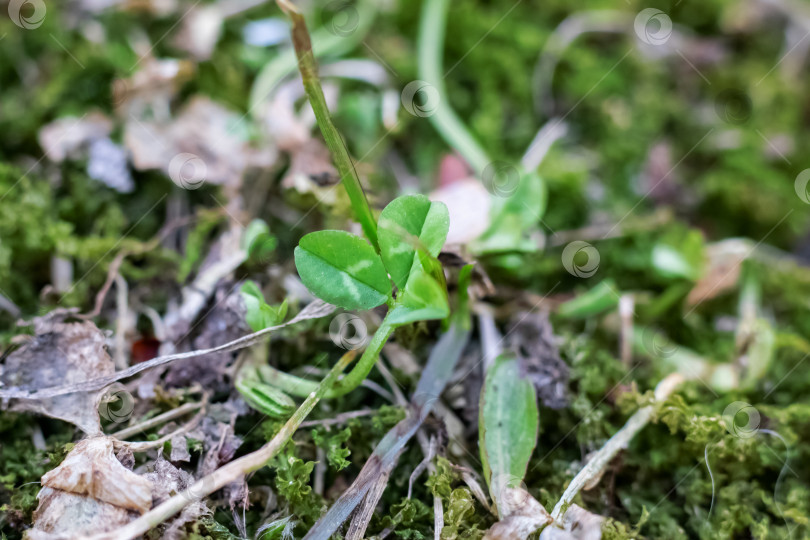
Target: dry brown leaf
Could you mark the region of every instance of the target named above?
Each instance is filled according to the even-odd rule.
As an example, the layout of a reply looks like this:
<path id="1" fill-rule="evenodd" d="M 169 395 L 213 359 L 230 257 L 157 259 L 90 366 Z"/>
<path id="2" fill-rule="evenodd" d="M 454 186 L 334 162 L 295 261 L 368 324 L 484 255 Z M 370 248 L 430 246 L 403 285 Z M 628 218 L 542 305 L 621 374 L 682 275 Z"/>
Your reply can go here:
<path id="1" fill-rule="evenodd" d="M 249 147 L 240 124 L 240 116 L 205 97 L 196 97 L 173 119 L 162 122 L 129 118 L 125 126 L 124 141 L 131 154 L 134 167 L 140 170 L 161 169 L 175 182 L 188 189 L 196 189 L 204 182 L 220 185 L 239 181 L 246 168 L 253 166 L 270 166 L 275 160 L 275 152 L 266 149 L 259 151 Z M 187 164 L 190 170 L 183 170 Z"/>
<path id="2" fill-rule="evenodd" d="M 5 387 L 13 387 L 20 390 L 34 391 L 58 385 L 71 385 L 114 373 L 113 361 L 105 349 L 105 336 L 91 321 L 75 322 L 63 322 L 59 313 L 34 320 L 36 335 L 8 356 L 4 365 L 0 367 L 0 383 Z M 101 432 L 98 408 L 102 393 L 97 392 L 78 392 L 45 399 L 20 399 L 11 401 L 11 410 L 34 412 L 73 423 L 88 434 L 93 435 Z"/>
<path id="3" fill-rule="evenodd" d="M 146 478 L 139 476 L 123 466 L 113 454 L 113 438 L 104 436 L 97 436 L 79 441 L 59 466 L 42 476 L 42 486 L 79 495 L 85 495 L 118 507 L 143 513 L 150 509 L 152 501 L 152 483 Z"/>
<path id="4" fill-rule="evenodd" d="M 687 299 L 688 306 L 694 305 L 718 296 L 735 288 L 739 279 L 742 263 L 753 251 L 745 242 L 735 239 L 730 239 L 708 245 L 706 249 L 707 261 L 703 275 L 698 281 L 690 292 Z"/>

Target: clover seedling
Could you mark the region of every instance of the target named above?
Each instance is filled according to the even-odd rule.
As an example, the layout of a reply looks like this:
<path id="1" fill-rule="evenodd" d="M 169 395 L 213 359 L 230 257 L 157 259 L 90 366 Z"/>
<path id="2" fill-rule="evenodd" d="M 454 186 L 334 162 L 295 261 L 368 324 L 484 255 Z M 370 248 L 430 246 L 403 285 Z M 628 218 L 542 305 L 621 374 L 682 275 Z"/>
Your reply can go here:
<path id="1" fill-rule="evenodd" d="M 371 370 L 382 348 L 395 329 L 403 325 L 422 320 L 441 319 L 449 316 L 448 296 L 441 266 L 437 258 L 446 238 L 449 227 L 449 213 L 444 203 L 431 201 L 423 195 L 406 195 L 393 200 L 381 213 L 378 224 L 379 254 L 366 240 L 344 231 L 330 230 L 314 232 L 304 236 L 295 250 L 295 263 L 301 279 L 312 294 L 325 301 L 350 310 L 371 309 L 387 303 L 389 310 L 354 369 L 335 385 L 328 395 L 333 397 L 347 393 L 360 384 Z M 295 395 L 306 396 L 315 384 L 262 365 L 261 371 L 264 381 Z"/>

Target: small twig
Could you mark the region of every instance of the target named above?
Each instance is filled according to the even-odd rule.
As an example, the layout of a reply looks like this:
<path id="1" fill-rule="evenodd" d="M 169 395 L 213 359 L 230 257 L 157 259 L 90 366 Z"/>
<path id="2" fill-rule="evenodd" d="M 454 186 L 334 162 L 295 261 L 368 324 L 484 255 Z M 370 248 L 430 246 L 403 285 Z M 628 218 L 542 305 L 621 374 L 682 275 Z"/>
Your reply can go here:
<path id="1" fill-rule="evenodd" d="M 332 418 L 305 421 L 301 423 L 300 428 L 306 428 L 320 426 L 327 426 L 344 424 L 351 419 L 375 414 L 377 411 L 370 409 L 363 409 L 359 410 L 341 413 Z"/>
<path id="2" fill-rule="evenodd" d="M 270 442 L 253 452 L 227 464 L 199 480 L 192 485 L 126 525 L 114 531 L 89 537 L 88 540 L 130 540 L 144 534 L 181 511 L 188 505 L 205 497 L 247 474 L 263 467 L 284 447 L 307 415 L 311 412 L 330 386 L 334 383 L 338 376 L 354 358 L 354 354 L 345 354 L 321 383 L 316 391 L 309 395 L 306 399 Z"/>
<path id="3" fill-rule="evenodd" d="M 381 356 L 376 364 L 376 366 L 387 383 L 396 399 L 397 403 L 403 406 L 407 406 L 408 400 L 401 391 L 400 386 Z"/>
<path id="4" fill-rule="evenodd" d="M 148 441 L 132 442 L 120 441 L 120 445 L 129 447 L 132 452 L 142 452 L 161 447 L 168 441 L 179 435 L 183 435 L 196 427 L 203 419 L 206 411 L 204 406 L 189 422 L 176 430 L 154 441 Z"/>
<path id="5" fill-rule="evenodd" d="M 326 452 L 322 447 L 318 446 L 316 449 L 316 463 L 314 471 L 313 488 L 313 492 L 322 496 L 324 491 L 324 479 L 326 471 Z"/>
<path id="6" fill-rule="evenodd" d="M 592 457 L 573 479 L 552 511 L 551 516 L 554 522 L 561 523 L 565 513 L 579 492 L 601 474 L 616 454 L 627 446 L 632 438 L 649 422 L 658 405 L 667 399 L 678 386 L 685 380 L 684 376 L 678 373 L 672 373 L 663 379 L 657 386 L 655 390 L 655 402 L 651 405 L 643 407 L 630 417 L 623 427 L 606 442 Z"/>
<path id="7" fill-rule="evenodd" d="M 425 470 L 430 462 L 435 458 L 437 450 L 437 441 L 435 436 L 431 436 L 428 451 L 424 458 L 413 471 L 409 478 L 407 498 L 411 499 L 413 485 L 415 481 Z"/>
<path id="8" fill-rule="evenodd" d="M 443 513 L 443 505 L 441 497 L 437 496 L 434 496 L 434 540 L 441 540 L 441 533 L 444 526 Z"/>
<path id="9" fill-rule="evenodd" d="M 128 286 L 126 281 L 120 274 L 116 274 L 115 278 L 116 288 L 116 304 L 117 313 L 115 335 L 114 365 L 118 369 L 125 369 L 128 365 L 126 351 L 126 331 L 128 326 L 127 321 L 129 315 L 128 298 Z"/>
<path id="10" fill-rule="evenodd" d="M 184 415 L 189 412 L 196 410 L 203 406 L 203 402 L 195 402 L 191 403 L 186 403 L 178 407 L 144 421 L 137 425 L 126 428 L 112 434 L 111 437 L 123 440 L 133 435 L 147 430 Z"/>

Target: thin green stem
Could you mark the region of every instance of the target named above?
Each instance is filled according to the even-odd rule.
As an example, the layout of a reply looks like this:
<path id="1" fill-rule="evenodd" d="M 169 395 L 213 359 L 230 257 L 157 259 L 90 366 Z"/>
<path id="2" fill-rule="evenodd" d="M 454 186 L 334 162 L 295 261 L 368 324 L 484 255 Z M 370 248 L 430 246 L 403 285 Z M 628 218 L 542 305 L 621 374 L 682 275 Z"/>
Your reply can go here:
<path id="1" fill-rule="evenodd" d="M 449 0 L 425 0 L 422 8 L 418 39 L 418 61 L 420 78 L 431 85 L 438 91 L 440 98 L 434 113 L 428 118 L 442 137 L 448 144 L 460 153 L 477 174 L 481 174 L 491 161 L 486 152 L 473 137 L 455 113 L 449 103 L 442 73 L 442 61 L 446 22 Z"/>
<path id="2" fill-rule="evenodd" d="M 339 397 L 350 392 L 361 384 L 368 375 L 376 362 L 383 347 L 392 334 L 396 327 L 384 321 L 374 334 L 360 359 L 351 371 L 328 390 L 324 397 L 329 398 Z M 316 382 L 282 372 L 268 365 L 262 365 L 259 369 L 263 381 L 276 387 L 291 395 L 302 397 L 309 395 L 317 386 Z"/>
<path id="3" fill-rule="evenodd" d="M 298 60 L 298 65 L 306 93 L 325 141 L 338 170 L 356 216 L 365 234 L 378 253 L 379 251 L 376 221 L 372 212 L 344 141 L 331 119 L 319 79 L 316 61 L 313 52 L 310 37 L 303 15 L 288 0 L 278 0 L 278 5 L 290 16 L 292 23 L 292 39 Z"/>
<path id="4" fill-rule="evenodd" d="M 356 48 L 364 39 L 375 19 L 377 7 L 373 0 L 359 0 L 354 6 L 357 10 L 357 27 L 350 32 L 346 33 L 341 32 L 337 33 L 324 26 L 311 33 L 312 48 L 316 58 L 328 57 L 333 58 L 339 58 Z M 251 90 L 249 109 L 258 117 L 265 113 L 262 106 L 284 79 L 296 70 L 297 62 L 295 51 L 286 49 L 281 51 L 263 67 L 257 76 Z"/>

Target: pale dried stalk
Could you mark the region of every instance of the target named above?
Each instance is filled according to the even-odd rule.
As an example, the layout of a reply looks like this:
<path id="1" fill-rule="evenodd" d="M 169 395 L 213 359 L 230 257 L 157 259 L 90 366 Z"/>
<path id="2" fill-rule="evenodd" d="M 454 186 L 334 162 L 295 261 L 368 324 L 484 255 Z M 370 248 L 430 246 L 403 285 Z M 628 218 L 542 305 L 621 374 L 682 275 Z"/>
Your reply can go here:
<path id="1" fill-rule="evenodd" d="M 655 390 L 655 400 L 653 404 L 643 407 L 630 417 L 623 427 L 600 448 L 592 458 L 573 479 L 564 493 L 553 509 L 551 516 L 554 522 L 561 522 L 567 510 L 577 495 L 583 488 L 600 475 L 619 451 L 627 447 L 630 441 L 650 420 L 658 405 L 667 399 L 678 386 L 685 380 L 684 376 L 678 373 L 672 373 L 663 379 L 657 386 Z"/>
<path id="2" fill-rule="evenodd" d="M 201 402 L 193 402 L 191 403 L 186 403 L 176 408 L 156 416 L 138 424 L 115 432 L 111 436 L 119 440 L 123 440 L 133 435 L 147 430 L 179 417 L 184 415 L 189 412 L 199 409 L 204 404 Z"/>
<path id="3" fill-rule="evenodd" d="M 196 427 L 202 420 L 205 415 L 206 409 L 202 408 L 194 418 L 184 425 L 170 433 L 154 441 L 145 441 L 135 442 L 119 441 L 116 445 L 128 446 L 132 452 L 142 452 L 161 447 L 168 441 L 179 435 L 183 435 Z"/>

